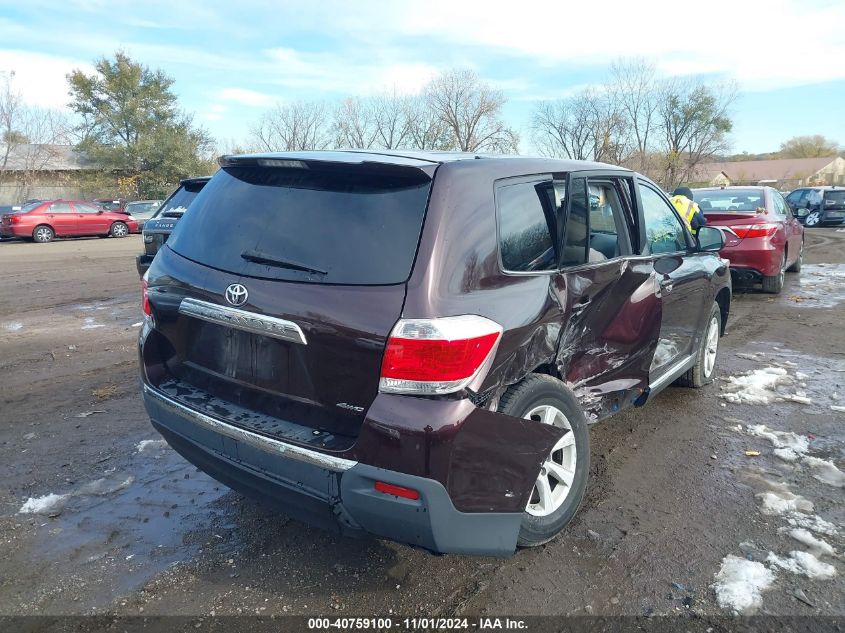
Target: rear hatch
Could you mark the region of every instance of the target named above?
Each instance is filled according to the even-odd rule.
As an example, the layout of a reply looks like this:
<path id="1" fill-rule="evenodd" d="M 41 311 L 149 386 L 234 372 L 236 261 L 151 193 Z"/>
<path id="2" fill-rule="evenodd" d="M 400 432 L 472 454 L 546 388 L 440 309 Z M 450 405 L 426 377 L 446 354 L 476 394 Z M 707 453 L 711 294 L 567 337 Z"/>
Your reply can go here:
<path id="1" fill-rule="evenodd" d="M 829 190 L 824 193 L 823 204 L 823 210 L 826 215 L 826 219 L 841 219 L 845 218 L 845 189 L 840 190 Z"/>
<path id="2" fill-rule="evenodd" d="M 267 434 L 294 429 L 294 439 L 301 438 L 303 429 L 354 439 L 377 392 L 383 351 L 393 325 L 400 317 L 425 215 L 434 164 L 414 166 L 385 163 L 245 158 L 227 161 L 195 201 L 150 269 L 149 294 L 164 362 L 165 390 L 186 394 L 205 409 L 210 402 L 218 414 L 236 424 Z"/>

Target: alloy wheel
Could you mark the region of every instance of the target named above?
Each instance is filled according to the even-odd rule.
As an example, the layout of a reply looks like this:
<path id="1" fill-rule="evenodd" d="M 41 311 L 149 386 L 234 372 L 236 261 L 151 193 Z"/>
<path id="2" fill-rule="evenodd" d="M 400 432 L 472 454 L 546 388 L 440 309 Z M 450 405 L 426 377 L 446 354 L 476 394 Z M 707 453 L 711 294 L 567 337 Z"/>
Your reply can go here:
<path id="1" fill-rule="evenodd" d="M 821 216 L 819 211 L 813 211 L 806 217 L 805 221 L 805 225 L 810 226 L 817 226 L 820 222 Z"/>
<path id="2" fill-rule="evenodd" d="M 116 223 L 112 230 L 112 234 L 116 237 L 125 237 L 128 233 L 128 228 L 125 224 L 121 223 Z"/>
<path id="3" fill-rule="evenodd" d="M 48 242 L 52 240 L 53 236 L 53 232 L 50 228 L 42 226 L 36 229 L 35 234 L 35 240 L 38 242 Z"/>
<path id="4" fill-rule="evenodd" d="M 707 379 L 711 376 L 715 366 L 718 348 L 719 338 L 719 320 L 714 316 L 710 321 L 705 338 L 704 363 L 704 375 Z"/>
<path id="5" fill-rule="evenodd" d="M 524 418 L 555 426 L 567 431 L 556 443 L 543 463 L 525 511 L 533 516 L 544 517 L 550 515 L 560 508 L 570 493 L 575 474 L 577 459 L 577 452 L 574 434 L 567 418 L 559 409 L 550 405 L 541 405 L 529 411 Z"/>

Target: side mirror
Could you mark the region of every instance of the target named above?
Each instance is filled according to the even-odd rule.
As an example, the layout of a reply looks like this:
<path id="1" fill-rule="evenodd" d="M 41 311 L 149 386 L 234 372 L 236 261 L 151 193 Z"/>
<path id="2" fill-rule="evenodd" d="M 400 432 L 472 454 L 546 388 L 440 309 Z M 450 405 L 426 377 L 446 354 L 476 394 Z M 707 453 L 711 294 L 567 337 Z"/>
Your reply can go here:
<path id="1" fill-rule="evenodd" d="M 696 237 L 698 250 L 704 252 L 718 252 L 724 247 L 725 241 L 724 235 L 720 229 L 713 227 L 704 226 L 699 228 Z"/>

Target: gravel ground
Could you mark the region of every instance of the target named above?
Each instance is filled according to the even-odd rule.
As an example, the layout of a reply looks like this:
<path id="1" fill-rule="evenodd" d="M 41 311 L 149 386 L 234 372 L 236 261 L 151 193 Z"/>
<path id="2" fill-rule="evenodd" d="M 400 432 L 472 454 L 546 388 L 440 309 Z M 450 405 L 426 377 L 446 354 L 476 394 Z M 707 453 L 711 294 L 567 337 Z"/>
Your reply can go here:
<path id="1" fill-rule="evenodd" d="M 626 411 L 592 429 L 592 472 L 586 500 L 574 522 L 553 542 L 505 560 L 438 555 L 375 539 L 337 539 L 272 512 L 210 480 L 164 445 L 150 426 L 139 397 L 136 354 L 139 285 L 132 256 L 141 250 L 140 238 L 0 244 L 0 533 L 0 615 L 97 613 L 206 615 L 257 614 L 405 615 L 578 614 L 647 616 L 690 612 L 706 618 L 734 612 L 781 615 L 843 615 L 845 506 L 837 466 L 845 468 L 844 413 L 830 407 L 845 406 L 845 231 L 808 230 L 804 272 L 790 275 L 780 297 L 737 291 L 719 358 L 720 381 L 702 390 L 668 389 L 642 409 Z M 753 370 L 776 377 L 778 400 L 764 404 L 746 404 L 748 390 L 728 379 Z M 791 552 L 811 552 L 821 566 L 803 567 Z M 815 531 L 791 532 L 816 517 Z M 802 513 L 764 514 L 790 506 Z M 27 502 L 41 513 L 20 513 Z M 832 553 L 805 534 L 832 546 Z"/>

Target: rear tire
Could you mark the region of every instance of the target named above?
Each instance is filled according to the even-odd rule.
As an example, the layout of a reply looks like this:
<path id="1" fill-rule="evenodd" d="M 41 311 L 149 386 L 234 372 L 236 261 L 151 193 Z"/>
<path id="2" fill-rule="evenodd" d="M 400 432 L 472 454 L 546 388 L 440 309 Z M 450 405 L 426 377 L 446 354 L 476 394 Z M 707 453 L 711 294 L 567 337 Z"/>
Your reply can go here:
<path id="1" fill-rule="evenodd" d="M 508 389 L 501 399 L 498 410 L 508 415 L 535 420 L 539 423 L 548 423 L 569 429 L 557 443 L 542 466 L 537 481 L 533 485 L 518 537 L 518 546 L 523 547 L 535 547 L 552 540 L 574 517 L 583 498 L 589 474 L 589 435 L 587 421 L 579 403 L 562 382 L 551 376 L 532 373 L 522 381 Z M 541 498 L 539 486 L 545 491 Z M 569 480 L 568 486 L 564 481 Z"/>
<path id="2" fill-rule="evenodd" d="M 806 217 L 804 221 L 805 226 L 812 227 L 818 227 L 821 223 L 821 211 L 811 211 Z"/>
<path id="3" fill-rule="evenodd" d="M 121 221 L 117 221 L 112 224 L 109 232 L 112 237 L 119 238 L 125 237 L 129 234 L 129 230 L 127 225 Z"/>
<path id="4" fill-rule="evenodd" d="M 784 283 L 786 262 L 786 254 L 784 251 L 779 274 L 774 276 L 764 276 L 762 280 L 762 288 L 764 292 L 771 294 L 778 294 L 782 291 Z"/>
<path id="5" fill-rule="evenodd" d="M 707 323 L 695 364 L 683 375 L 675 383 L 680 386 L 695 388 L 700 388 L 712 382 L 716 374 L 716 364 L 718 356 L 718 348 L 721 331 L 721 311 L 717 303 L 714 303 L 708 316 Z"/>
<path id="6" fill-rule="evenodd" d="M 55 237 L 55 232 L 49 225 L 38 225 L 33 231 L 32 237 L 33 241 L 40 243 L 47 243 L 52 241 Z"/>

